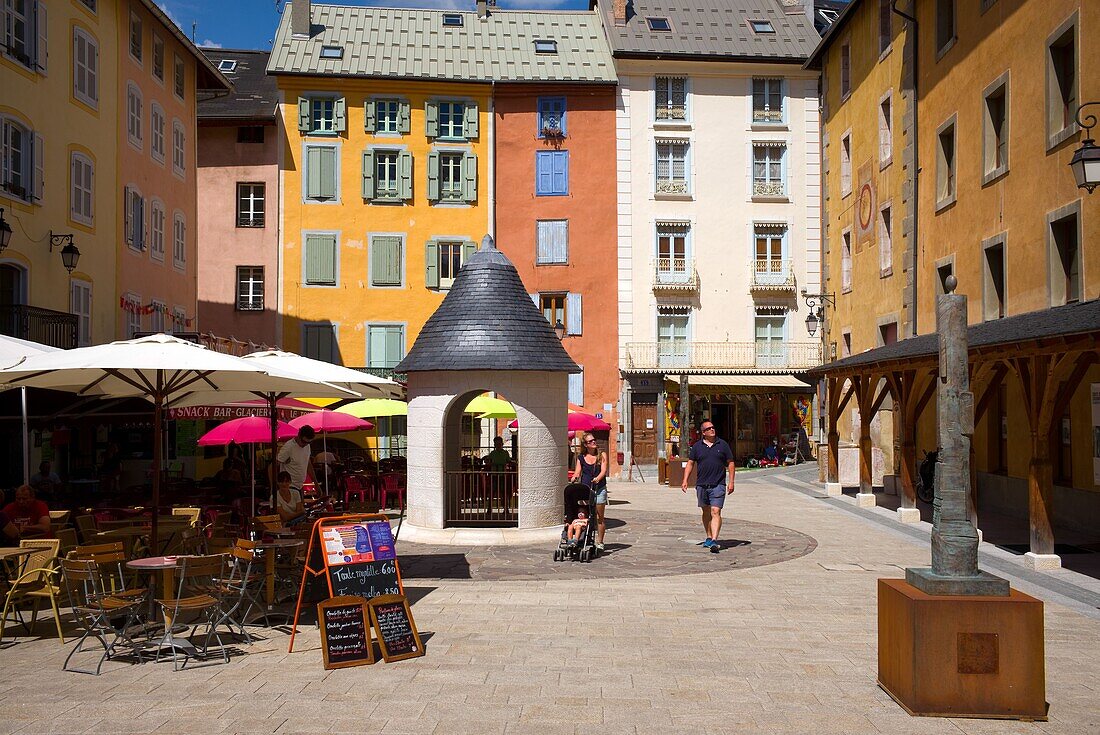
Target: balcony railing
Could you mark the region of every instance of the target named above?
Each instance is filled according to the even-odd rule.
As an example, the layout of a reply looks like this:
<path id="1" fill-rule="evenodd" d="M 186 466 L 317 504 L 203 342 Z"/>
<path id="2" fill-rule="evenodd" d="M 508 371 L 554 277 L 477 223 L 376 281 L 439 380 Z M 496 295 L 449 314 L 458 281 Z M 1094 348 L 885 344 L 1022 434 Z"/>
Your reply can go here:
<path id="1" fill-rule="evenodd" d="M 684 195 L 688 194 L 688 184 L 686 180 L 682 179 L 658 179 L 656 183 L 656 194 L 661 195 Z"/>
<path id="2" fill-rule="evenodd" d="M 77 346 L 77 315 L 26 305 L 0 305 L 0 334 L 69 350 Z"/>
<path id="3" fill-rule="evenodd" d="M 518 493 L 517 472 L 488 472 L 472 470 L 445 472 L 445 521 L 448 526 L 468 526 L 515 527 L 518 522 Z"/>
<path id="4" fill-rule="evenodd" d="M 666 105 L 657 105 L 655 112 L 657 121 L 667 120 L 682 121 L 686 119 L 686 105 L 680 104 L 670 104 Z"/>
<path id="5" fill-rule="evenodd" d="M 675 370 L 701 372 L 760 371 L 800 371 L 821 365 L 821 345 L 817 342 L 784 342 L 770 341 L 748 342 L 711 342 L 660 341 L 627 343 L 624 369 L 629 372 L 655 372 Z"/>
<path id="6" fill-rule="evenodd" d="M 755 259 L 753 263 L 753 278 L 751 288 L 758 290 L 794 290 L 795 282 L 791 259 Z"/>
<path id="7" fill-rule="evenodd" d="M 700 285 L 693 258 L 658 258 L 653 261 L 653 290 L 683 291 L 696 291 Z"/>
<path id="8" fill-rule="evenodd" d="M 774 110 L 766 108 L 762 109 L 753 109 L 753 123 L 783 123 L 783 113 L 782 109 Z"/>
<path id="9" fill-rule="evenodd" d="M 348 366 L 349 368 L 380 377 L 391 379 L 400 382 L 404 383 L 407 377 L 405 373 L 398 373 L 391 367 Z"/>
<path id="10" fill-rule="evenodd" d="M 753 190 L 752 195 L 762 197 L 782 197 L 786 195 L 784 182 L 780 181 L 773 181 L 757 179 L 753 181 Z"/>

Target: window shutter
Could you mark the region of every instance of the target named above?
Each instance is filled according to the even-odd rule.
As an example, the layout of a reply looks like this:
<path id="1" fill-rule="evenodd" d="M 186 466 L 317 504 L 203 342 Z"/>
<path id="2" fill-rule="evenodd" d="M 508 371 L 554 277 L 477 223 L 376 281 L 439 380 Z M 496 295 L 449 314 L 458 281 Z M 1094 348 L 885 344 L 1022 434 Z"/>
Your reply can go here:
<path id="1" fill-rule="evenodd" d="M 536 221 L 537 258 L 537 262 L 553 262 L 553 250 L 551 241 L 552 233 L 551 222 L 547 221 Z"/>
<path id="2" fill-rule="evenodd" d="M 364 104 L 364 131 L 368 133 L 372 133 L 376 131 L 376 100 L 367 99 Z"/>
<path id="3" fill-rule="evenodd" d="M 410 104 L 407 100 L 400 100 L 398 112 L 398 132 L 404 134 L 408 134 L 410 130 L 411 111 Z"/>
<path id="4" fill-rule="evenodd" d="M 540 294 L 536 292 L 536 293 L 529 294 L 536 309 L 537 309 L 541 312 L 540 298 Z"/>
<path id="5" fill-rule="evenodd" d="M 70 159 L 70 213 L 74 216 L 82 213 L 82 208 L 81 197 L 79 193 L 83 177 L 76 157 L 73 154 Z"/>
<path id="6" fill-rule="evenodd" d="M 320 160 L 319 149 L 312 147 L 307 147 L 305 153 L 305 169 L 303 178 L 304 194 L 305 198 L 310 199 L 314 199 L 319 196 L 320 188 Z"/>
<path id="7" fill-rule="evenodd" d="M 431 152 L 428 157 L 427 182 L 427 198 L 431 201 L 438 201 L 440 197 L 439 188 L 439 154 L 436 152 Z"/>
<path id="8" fill-rule="evenodd" d="M 438 103 L 434 101 L 427 101 L 425 104 L 425 133 L 427 137 L 434 138 L 439 136 L 439 112 Z"/>
<path id="9" fill-rule="evenodd" d="M 557 151 L 552 153 L 553 169 L 553 180 L 552 191 L 556 194 L 568 194 L 568 151 Z"/>
<path id="10" fill-rule="evenodd" d="M 124 236 L 126 243 L 133 244 L 132 231 L 132 225 L 133 215 L 131 190 L 129 186 L 124 186 Z"/>
<path id="11" fill-rule="evenodd" d="M 568 260 L 568 220 L 551 221 L 551 242 L 553 262 L 560 263 L 566 263 Z"/>
<path id="12" fill-rule="evenodd" d="M 403 151 L 399 155 L 398 163 L 399 171 L 399 198 L 410 201 L 413 197 L 412 177 L 413 171 L 413 156 L 411 152 Z"/>
<path id="13" fill-rule="evenodd" d="M 468 139 L 478 138 L 478 108 L 476 104 L 467 104 L 464 108 L 464 122 L 463 129 L 464 137 Z"/>
<path id="14" fill-rule="evenodd" d="M 35 17 L 37 36 L 37 40 L 35 56 L 36 64 L 40 72 L 45 74 L 47 70 L 48 48 L 47 40 L 48 34 L 47 9 L 44 2 L 38 1 L 35 4 Z"/>
<path id="15" fill-rule="evenodd" d="M 426 243 L 425 260 L 425 284 L 427 288 L 434 289 L 439 289 L 438 244 L 435 240 L 430 240 Z"/>
<path id="16" fill-rule="evenodd" d="M 375 166 L 374 153 L 371 151 L 364 151 L 362 157 L 362 197 L 365 199 L 373 199 L 375 195 Z"/>
<path id="17" fill-rule="evenodd" d="M 336 99 L 334 103 L 334 127 L 337 132 L 345 132 L 346 128 L 346 99 L 342 97 Z"/>
<path id="18" fill-rule="evenodd" d="M 566 298 L 567 335 L 577 336 L 582 334 L 582 296 L 580 293 L 568 292 Z"/>
<path id="19" fill-rule="evenodd" d="M 473 254 L 477 252 L 478 248 L 477 242 L 472 241 L 464 241 L 463 246 L 463 254 L 462 265 L 465 265 Z"/>
<path id="20" fill-rule="evenodd" d="M 308 98 L 302 97 L 298 97 L 298 128 L 300 132 L 309 132 L 311 125 L 311 102 Z"/>
<path id="21" fill-rule="evenodd" d="M 375 237 L 371 245 L 372 249 L 371 257 L 372 285 L 379 286 L 401 286 L 401 239 L 394 237 Z"/>
<path id="22" fill-rule="evenodd" d="M 565 98 L 554 99 L 552 106 L 554 113 L 557 117 L 562 135 L 567 135 L 566 120 L 566 103 Z"/>
<path id="23" fill-rule="evenodd" d="M 477 155 L 471 152 L 464 152 L 462 162 L 463 184 L 463 198 L 465 202 L 477 202 Z"/>
<path id="24" fill-rule="evenodd" d="M 551 193 L 553 189 L 553 170 L 551 157 L 553 152 L 540 151 L 536 153 L 536 194 L 543 195 Z"/>
<path id="25" fill-rule="evenodd" d="M 379 326 L 370 326 L 368 329 L 368 362 L 370 367 L 375 368 L 381 368 L 386 367 L 386 328 Z"/>
<path id="26" fill-rule="evenodd" d="M 320 154 L 320 184 L 319 197 L 325 199 L 334 199 L 336 195 L 337 182 L 336 181 L 336 149 L 326 147 L 318 149 Z"/>
<path id="27" fill-rule="evenodd" d="M 584 383 L 583 366 L 581 366 L 581 372 L 568 374 L 568 401 L 579 406 L 584 406 Z"/>
<path id="28" fill-rule="evenodd" d="M 335 285 L 336 280 L 335 271 L 336 267 L 335 256 L 336 245 L 334 236 L 328 235 L 306 235 L 306 282 L 312 285 Z"/>
<path id="29" fill-rule="evenodd" d="M 386 363 L 384 367 L 394 367 L 399 363 L 403 356 L 403 329 L 398 326 L 392 326 L 385 329 L 385 359 Z"/>
<path id="30" fill-rule="evenodd" d="M 34 199 L 37 203 L 41 203 L 43 197 L 44 181 L 44 144 L 42 136 L 34 133 L 32 137 L 33 158 L 34 166 L 32 185 L 32 194 Z"/>
<path id="31" fill-rule="evenodd" d="M 134 200 L 134 243 L 137 248 L 144 251 L 145 247 L 145 199 L 135 195 Z"/>

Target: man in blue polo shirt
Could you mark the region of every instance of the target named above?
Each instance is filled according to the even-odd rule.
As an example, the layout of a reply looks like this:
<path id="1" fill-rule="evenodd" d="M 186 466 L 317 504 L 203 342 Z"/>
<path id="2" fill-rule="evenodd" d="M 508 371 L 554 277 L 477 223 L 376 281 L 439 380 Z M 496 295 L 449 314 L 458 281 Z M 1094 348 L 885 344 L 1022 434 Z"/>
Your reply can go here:
<path id="1" fill-rule="evenodd" d="M 702 511 L 702 521 L 707 537 L 702 545 L 717 554 L 721 548 L 718 539 L 721 526 L 721 512 L 726 495 L 734 492 L 735 465 L 733 452 L 726 441 L 717 437 L 714 423 L 705 419 L 701 426 L 702 439 L 690 447 L 681 490 L 686 493 L 688 478 L 693 468 L 697 467 L 696 487 L 698 504 Z M 729 475 L 726 482 L 727 467 Z"/>

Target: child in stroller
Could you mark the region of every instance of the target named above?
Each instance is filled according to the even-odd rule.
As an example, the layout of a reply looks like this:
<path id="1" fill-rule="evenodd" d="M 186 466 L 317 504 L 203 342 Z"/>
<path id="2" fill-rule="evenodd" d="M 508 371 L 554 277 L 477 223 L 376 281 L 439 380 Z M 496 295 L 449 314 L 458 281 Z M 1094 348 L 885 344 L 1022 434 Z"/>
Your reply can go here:
<path id="1" fill-rule="evenodd" d="M 562 531 L 561 541 L 554 552 L 554 561 L 574 560 L 588 562 L 600 553 L 595 545 L 595 524 L 587 522 L 595 506 L 595 491 L 582 483 L 572 483 L 564 489 L 565 526 Z M 584 519 L 584 523 L 576 524 L 576 521 Z"/>

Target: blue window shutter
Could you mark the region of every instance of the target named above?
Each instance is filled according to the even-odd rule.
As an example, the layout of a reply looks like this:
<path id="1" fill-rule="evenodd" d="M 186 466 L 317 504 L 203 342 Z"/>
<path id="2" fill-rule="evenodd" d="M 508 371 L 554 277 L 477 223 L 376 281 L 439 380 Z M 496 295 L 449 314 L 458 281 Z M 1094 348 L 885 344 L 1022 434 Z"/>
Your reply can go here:
<path id="1" fill-rule="evenodd" d="M 580 293 L 568 292 L 566 300 L 567 335 L 582 335 L 582 296 Z"/>
<path id="2" fill-rule="evenodd" d="M 369 99 L 364 102 L 364 131 L 370 133 L 376 132 L 376 100 Z"/>
<path id="3" fill-rule="evenodd" d="M 536 195 L 547 195 L 553 193 L 553 164 L 552 157 L 554 152 L 550 151 L 538 151 L 536 154 Z"/>
<path id="4" fill-rule="evenodd" d="M 300 132 L 309 132 L 311 128 L 311 102 L 308 98 L 302 97 L 298 97 L 298 128 Z"/>
<path id="5" fill-rule="evenodd" d="M 362 158 L 362 197 L 369 200 L 374 198 L 375 194 L 375 159 L 373 151 L 364 151 Z"/>
<path id="6" fill-rule="evenodd" d="M 553 168 L 552 175 L 553 179 L 552 184 L 552 193 L 561 195 L 568 194 L 568 151 L 556 151 L 552 153 Z"/>
<path id="7" fill-rule="evenodd" d="M 584 385 L 583 366 L 581 366 L 581 373 L 569 374 L 568 379 L 568 401 L 578 406 L 584 406 Z"/>
<path id="8" fill-rule="evenodd" d="M 426 243 L 425 258 L 425 284 L 428 289 L 439 289 L 439 261 L 438 242 L 431 240 Z"/>
<path id="9" fill-rule="evenodd" d="M 557 98 L 555 101 L 555 113 L 558 117 L 559 122 L 562 135 L 567 134 L 566 121 L 566 102 L 565 98 Z"/>

